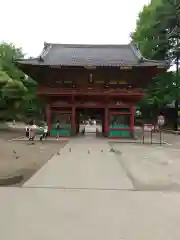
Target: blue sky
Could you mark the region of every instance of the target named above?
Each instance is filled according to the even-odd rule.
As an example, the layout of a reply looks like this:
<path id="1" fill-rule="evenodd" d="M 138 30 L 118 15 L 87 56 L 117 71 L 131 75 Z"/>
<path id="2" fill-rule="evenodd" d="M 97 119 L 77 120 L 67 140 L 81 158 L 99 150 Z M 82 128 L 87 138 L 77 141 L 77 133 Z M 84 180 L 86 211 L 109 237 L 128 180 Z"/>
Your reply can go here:
<path id="1" fill-rule="evenodd" d="M 1 0 L 1 12 L 0 16 L 1 28 L 0 41 L 6 41 L 15 43 L 18 46 L 22 47 L 25 53 L 30 56 L 37 56 L 41 51 L 43 47 L 44 41 L 48 42 L 65 43 L 108 44 L 121 44 L 129 42 L 129 33 L 133 31 L 135 27 L 138 14 L 144 4 L 149 3 L 149 0 L 95 0 L 88 1 L 84 0 L 54 0 L 48 1 L 36 0 Z"/>

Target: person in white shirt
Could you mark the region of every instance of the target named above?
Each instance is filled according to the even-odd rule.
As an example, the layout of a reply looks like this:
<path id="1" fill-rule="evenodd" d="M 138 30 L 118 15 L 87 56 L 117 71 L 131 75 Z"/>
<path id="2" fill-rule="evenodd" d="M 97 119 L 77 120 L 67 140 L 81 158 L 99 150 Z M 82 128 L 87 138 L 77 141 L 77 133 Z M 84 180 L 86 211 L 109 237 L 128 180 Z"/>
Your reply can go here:
<path id="1" fill-rule="evenodd" d="M 30 125 L 26 126 L 25 130 L 26 134 L 26 137 L 29 138 L 29 134 L 30 126 L 28 126 Z"/>
<path id="2" fill-rule="evenodd" d="M 36 128 L 37 128 L 35 124 L 34 124 L 30 126 L 29 129 L 29 140 L 33 140 L 32 141 L 35 139 L 36 133 Z"/>
<path id="3" fill-rule="evenodd" d="M 44 127 L 44 136 L 43 136 L 46 140 L 48 136 L 48 126 L 46 124 Z"/>
<path id="4" fill-rule="evenodd" d="M 47 139 L 48 135 L 48 126 L 46 125 L 44 125 L 42 134 L 40 136 L 40 141 L 44 140 L 42 139 Z"/>

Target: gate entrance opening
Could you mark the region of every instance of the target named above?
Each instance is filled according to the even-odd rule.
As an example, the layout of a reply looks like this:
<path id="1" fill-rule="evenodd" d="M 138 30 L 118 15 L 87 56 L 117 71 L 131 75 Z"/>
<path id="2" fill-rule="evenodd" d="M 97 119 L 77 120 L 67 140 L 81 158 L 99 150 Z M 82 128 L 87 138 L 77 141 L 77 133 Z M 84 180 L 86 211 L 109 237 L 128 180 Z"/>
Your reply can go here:
<path id="1" fill-rule="evenodd" d="M 76 113 L 76 135 L 81 134 L 86 134 L 84 135 L 91 134 L 95 134 L 99 136 L 103 136 L 104 134 L 104 129 L 105 113 L 105 109 L 101 108 L 100 109 L 92 108 L 77 108 Z"/>

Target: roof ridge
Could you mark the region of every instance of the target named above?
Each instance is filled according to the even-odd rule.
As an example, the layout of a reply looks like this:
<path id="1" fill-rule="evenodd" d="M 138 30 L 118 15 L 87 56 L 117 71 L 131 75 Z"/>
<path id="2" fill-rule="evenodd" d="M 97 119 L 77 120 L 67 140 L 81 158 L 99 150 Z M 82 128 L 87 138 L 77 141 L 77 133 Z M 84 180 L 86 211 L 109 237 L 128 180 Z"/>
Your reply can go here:
<path id="1" fill-rule="evenodd" d="M 64 43 L 66 44 L 62 43 L 46 43 L 47 45 L 51 45 L 52 47 L 55 46 L 62 47 L 77 48 L 113 48 L 128 47 L 131 45 L 129 44 L 74 44 Z"/>

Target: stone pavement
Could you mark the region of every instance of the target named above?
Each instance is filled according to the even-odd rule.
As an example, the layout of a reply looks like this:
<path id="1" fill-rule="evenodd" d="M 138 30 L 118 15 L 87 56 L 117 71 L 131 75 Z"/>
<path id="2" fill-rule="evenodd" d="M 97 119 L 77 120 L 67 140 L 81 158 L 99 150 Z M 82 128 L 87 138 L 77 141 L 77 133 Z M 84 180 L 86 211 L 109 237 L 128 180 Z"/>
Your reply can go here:
<path id="1" fill-rule="evenodd" d="M 0 188 L 0 235 L 1 239 L 14 240 L 48 240 L 50 239 L 57 240 L 61 239 L 66 240 L 118 240 L 122 239 L 127 240 L 171 240 L 180 240 L 180 194 L 176 192 L 146 191 L 134 191 L 131 181 L 125 172 L 124 167 L 115 154 L 108 151 L 109 147 L 107 140 L 88 137 L 73 140 L 61 151 L 60 155 L 55 156 L 21 188 Z M 132 150 L 133 145 L 124 145 L 124 155 L 123 159 L 134 155 L 134 159 L 137 159 L 140 155 L 135 156 L 138 150 Z M 157 149 L 154 148 L 154 155 Z M 147 154 L 151 154 L 149 150 Z"/>
<path id="2" fill-rule="evenodd" d="M 106 140 L 102 139 L 97 139 L 94 137 L 88 136 L 84 138 L 76 138 L 72 140 L 61 150 L 60 155 L 55 156 L 28 181 L 23 185 L 26 187 L 43 187 L 64 188 L 68 188 L 101 189 L 132 189 L 133 187 L 131 182 L 118 162 L 114 153 L 109 151 L 110 148 Z"/>
<path id="3" fill-rule="evenodd" d="M 79 190 L 69 190 L 29 188 L 0 188 L 0 209 L 1 213 L 0 220 L 0 235 L 1 239 L 10 240 L 48 240 L 50 239 L 57 240 L 61 239 L 66 240 L 118 240 L 122 239 L 127 240 L 180 240 L 180 230 L 179 226 L 180 220 L 180 195 L 176 193 L 140 192 L 125 191 Z"/>

